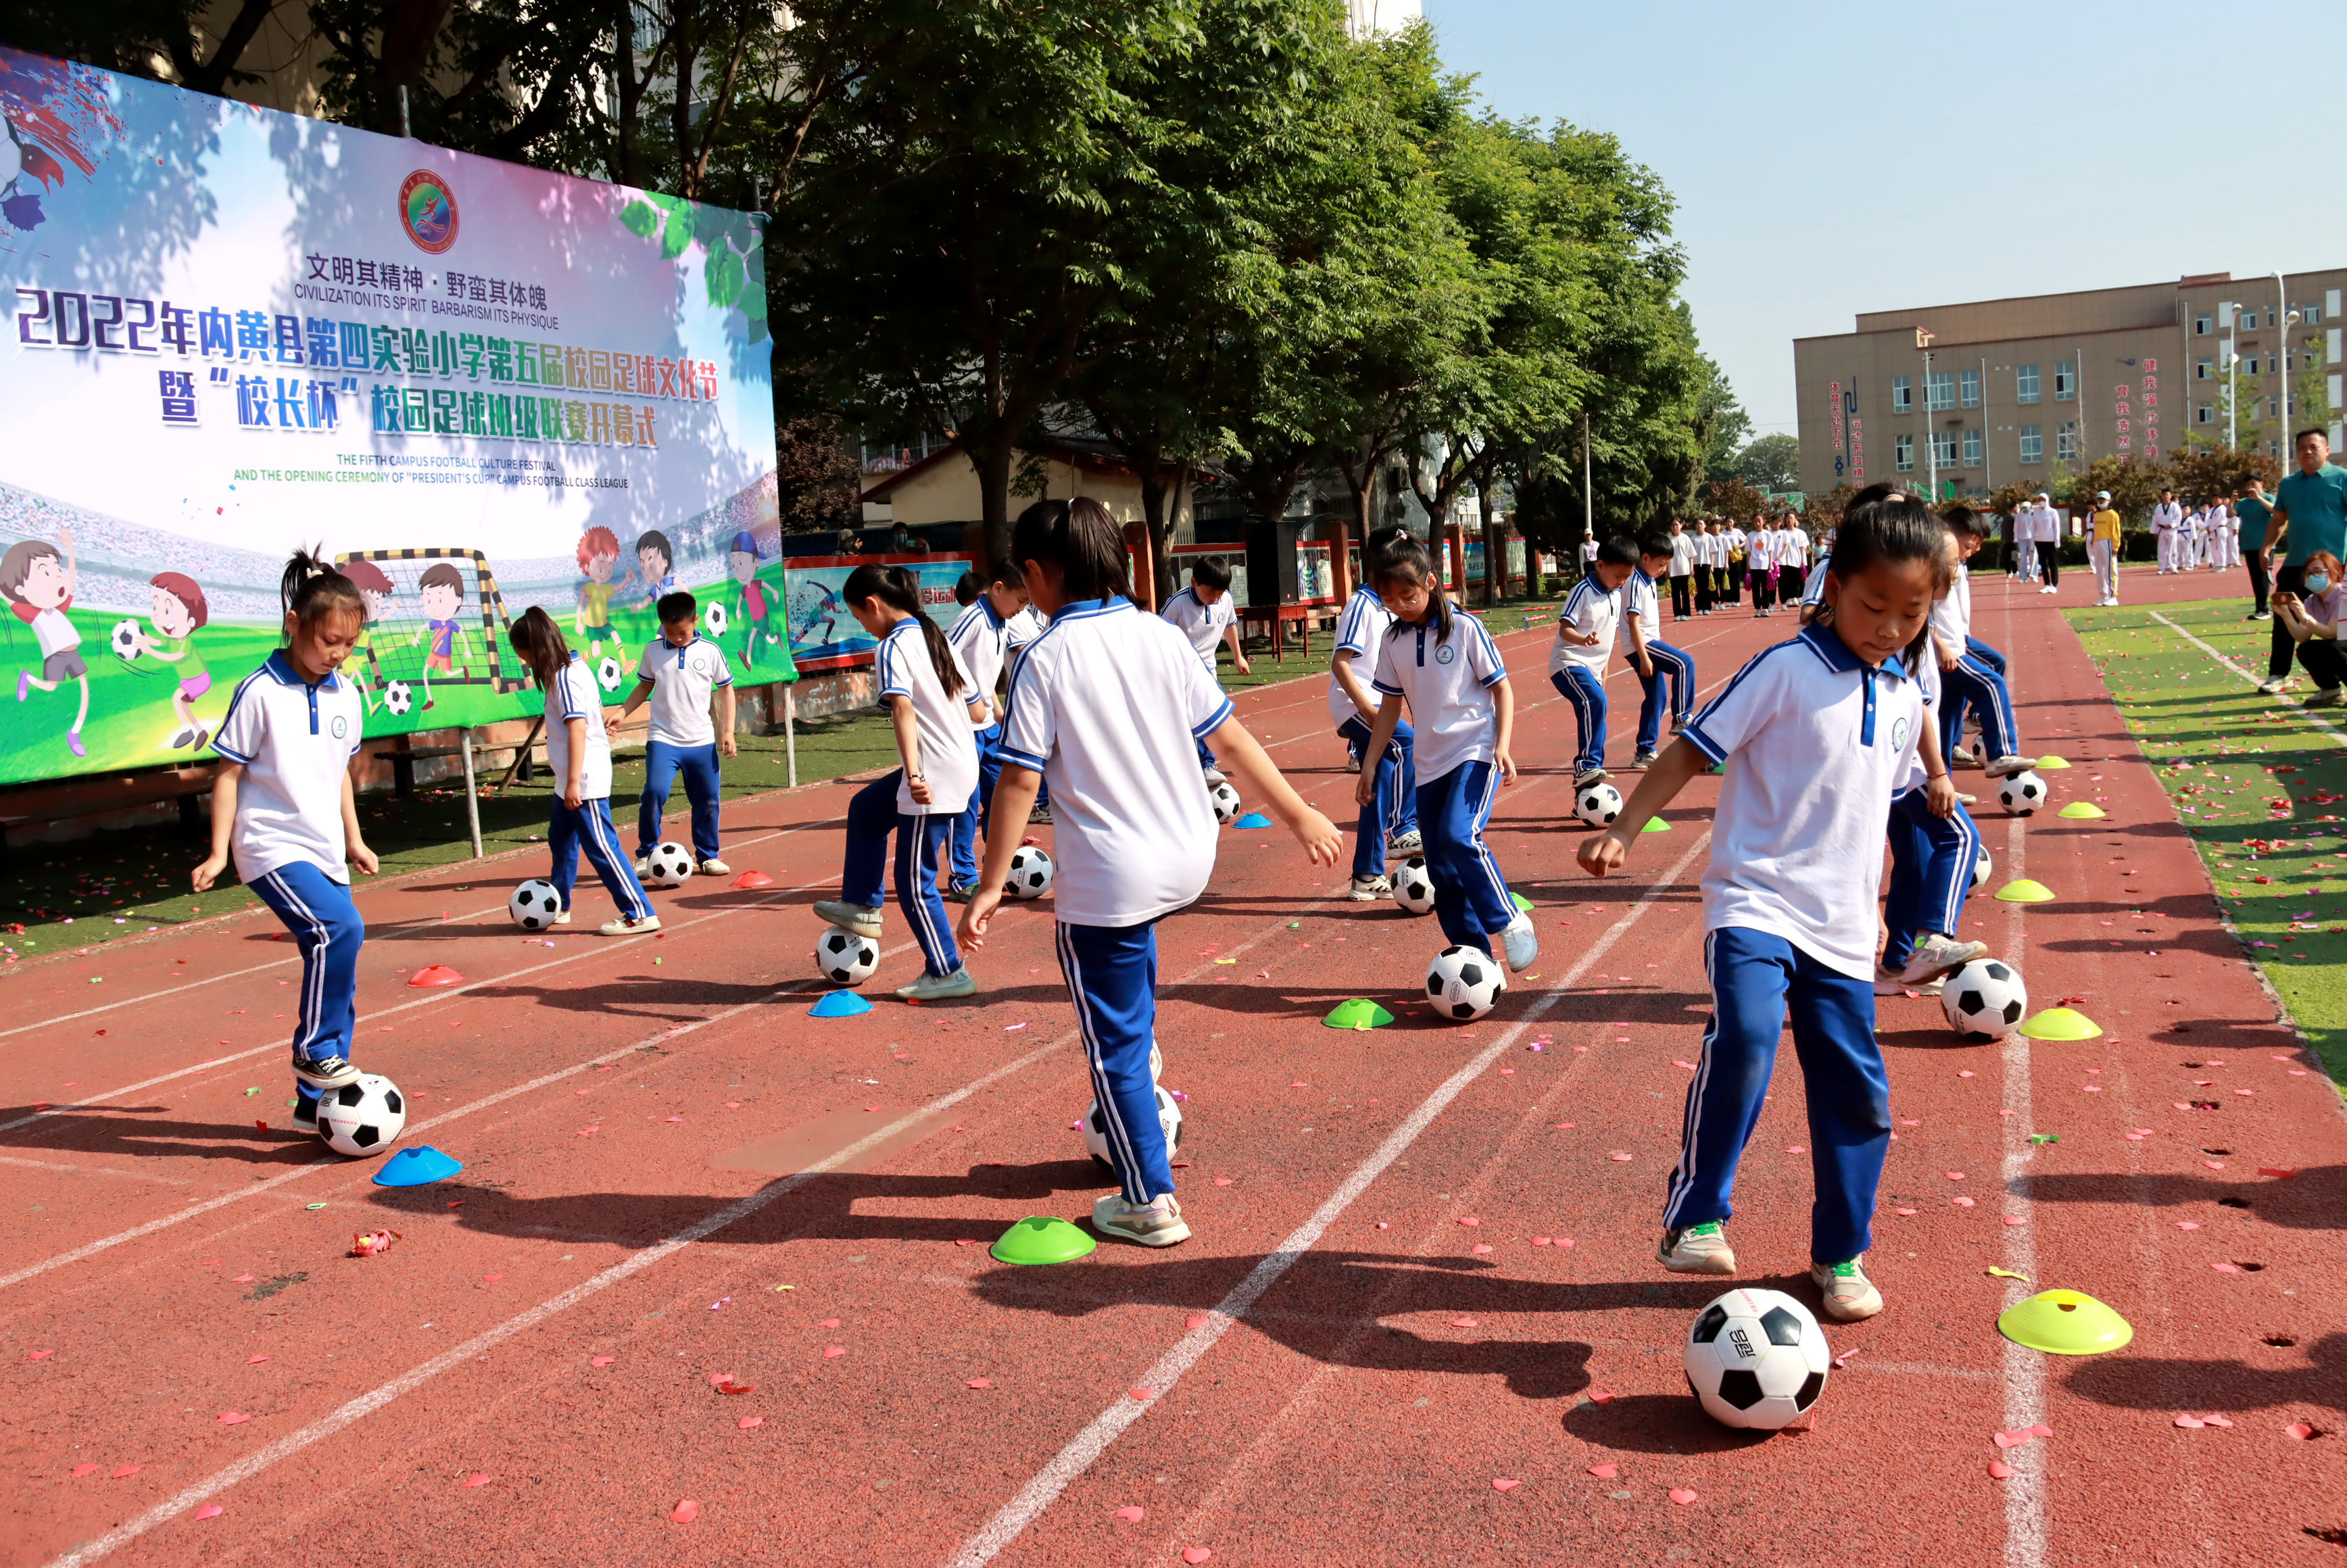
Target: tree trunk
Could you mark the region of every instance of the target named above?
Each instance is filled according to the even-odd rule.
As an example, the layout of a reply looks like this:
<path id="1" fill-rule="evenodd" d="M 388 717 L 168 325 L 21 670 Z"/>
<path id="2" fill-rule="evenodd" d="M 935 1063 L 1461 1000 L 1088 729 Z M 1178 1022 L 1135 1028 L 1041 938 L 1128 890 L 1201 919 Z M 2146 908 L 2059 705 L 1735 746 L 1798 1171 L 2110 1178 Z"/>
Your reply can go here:
<path id="1" fill-rule="evenodd" d="M 1179 466 L 1162 528 L 1153 523 L 1153 557 L 1156 584 L 1156 601 L 1161 608 L 1176 589 L 1175 576 L 1171 552 L 1178 529 L 1179 518 L 1191 489 L 1190 465 L 1185 459 Z"/>
<path id="2" fill-rule="evenodd" d="M 989 560 L 979 564 L 980 572 L 1010 558 L 1010 521 L 1008 509 L 1009 491 L 1015 452 L 1015 440 L 989 420 L 990 427 L 981 444 L 966 449 L 979 474 L 981 490 L 981 518 Z"/>
<path id="3" fill-rule="evenodd" d="M 1479 487 L 1478 506 L 1486 554 L 1486 569 L 1485 575 L 1487 603 L 1496 608 L 1503 599 L 1506 584 L 1506 555 L 1503 539 L 1495 534 L 1491 487 L 1487 483 Z"/>

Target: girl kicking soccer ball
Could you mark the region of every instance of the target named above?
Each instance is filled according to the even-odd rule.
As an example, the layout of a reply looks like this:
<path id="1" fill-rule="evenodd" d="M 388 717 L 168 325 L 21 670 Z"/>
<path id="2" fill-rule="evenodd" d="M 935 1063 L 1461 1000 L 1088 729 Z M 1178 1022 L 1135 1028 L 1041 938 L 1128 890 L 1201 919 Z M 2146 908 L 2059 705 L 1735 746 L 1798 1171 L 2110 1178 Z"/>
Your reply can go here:
<path id="1" fill-rule="evenodd" d="M 1100 1233 L 1152 1246 L 1174 1245 L 1191 1235 L 1175 1194 L 1150 1069 L 1154 1021 L 1155 921 L 1195 900 L 1212 872 L 1218 829 L 1194 748 L 1201 741 L 1303 845 L 1313 865 L 1335 866 L 1343 845 L 1337 828 L 1298 797 L 1245 727 L 1181 630 L 1131 603 L 1122 532 L 1097 500 L 1040 501 L 1020 515 L 1010 543 L 1035 606 L 1051 620 L 1017 664 L 1009 688 L 994 809 L 998 821 L 1021 822 L 1047 776 L 1057 805 L 1054 888 L 1059 957 L 1072 999 L 1120 1190 L 1096 1202 L 1092 1223 Z M 989 837 L 979 885 L 961 917 L 960 938 L 971 948 L 982 947 L 1020 837 L 1009 830 Z"/>
<path id="2" fill-rule="evenodd" d="M 296 1126 L 316 1132 L 319 1095 L 356 1081 L 360 1072 L 349 1059 L 355 1020 L 355 964 L 365 929 L 349 892 L 349 864 L 373 875 L 379 865 L 361 833 L 347 765 L 362 742 L 362 703 L 354 685 L 336 672 L 364 629 L 366 609 L 356 587 L 324 560 L 323 547 L 314 553 L 295 553 L 282 577 L 284 645 L 237 685 L 212 746 L 223 759 L 212 794 L 212 851 L 191 875 L 195 892 L 208 892 L 233 854 L 240 877 L 292 934 L 303 961 L 299 1021 L 292 1043 Z"/>
<path id="3" fill-rule="evenodd" d="M 512 626 L 508 640 L 544 692 L 548 769 L 556 782 L 548 836 L 552 856 L 551 878 L 562 901 L 555 924 L 569 924 L 579 855 L 583 852 L 597 871 L 620 913 L 599 928 L 603 936 L 621 937 L 657 932 L 661 926 L 628 857 L 620 849 L 610 809 L 612 772 L 611 753 L 596 677 L 581 656 L 569 649 L 556 623 L 542 608 L 531 607 Z"/>
<path id="4" fill-rule="evenodd" d="M 1659 1260 L 1673 1272 L 1732 1276 L 1737 1262 L 1724 1234 L 1737 1165 L 1760 1113 L 1788 1011 L 1806 1087 L 1814 1181 L 1810 1271 L 1829 1316 L 1849 1322 L 1879 1313 L 1883 1299 L 1862 1268 L 1891 1127 L 1885 1068 L 1873 1035 L 1876 902 L 1892 801 L 1912 786 L 1911 766 L 1928 712 L 1911 672 L 1930 652 L 1927 619 L 1948 578 L 1942 525 L 1922 501 L 1894 492 L 1854 505 L 1844 519 L 1826 583 L 1826 612 L 1792 640 L 1758 654 L 1692 723 L 1640 783 L 1612 827 L 1585 842 L 1578 856 L 1586 872 L 1601 877 L 1622 866 L 1645 823 L 1712 764 L 1726 764 L 1704 890 L 1706 967 L 1714 1009 L 1686 1105 L 1681 1153 L 1668 1181 Z"/>
<path id="5" fill-rule="evenodd" d="M 880 703 L 890 712 L 901 767 L 861 789 L 849 804 L 841 899 L 816 901 L 813 911 L 822 920 L 877 941 L 882 932 L 881 903 L 890 831 L 897 835 L 894 870 L 898 901 L 927 962 L 921 978 L 896 991 L 909 1002 L 970 996 L 977 989 L 956 946 L 938 886 L 941 856 L 948 855 L 952 831 L 978 786 L 979 762 L 974 729 L 989 715 L 989 706 L 945 635 L 921 608 L 917 579 L 904 568 L 866 563 L 855 569 L 841 591 L 847 608 L 867 632 L 880 640 L 875 661 Z M 1015 849 L 1017 833 L 998 835 Z"/>

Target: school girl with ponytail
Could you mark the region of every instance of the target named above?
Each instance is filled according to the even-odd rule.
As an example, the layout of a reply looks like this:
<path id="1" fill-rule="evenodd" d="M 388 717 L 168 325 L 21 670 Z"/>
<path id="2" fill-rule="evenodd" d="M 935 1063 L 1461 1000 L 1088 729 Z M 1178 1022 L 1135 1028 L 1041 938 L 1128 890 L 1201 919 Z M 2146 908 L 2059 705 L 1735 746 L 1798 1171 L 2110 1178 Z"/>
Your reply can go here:
<path id="1" fill-rule="evenodd" d="M 541 608 L 532 607 L 512 624 L 508 641 L 531 671 L 544 696 L 548 768 L 555 781 L 548 838 L 552 856 L 551 878 L 562 900 L 556 924 L 569 924 L 579 855 L 584 852 L 613 899 L 619 914 L 599 928 L 603 936 L 622 937 L 656 932 L 661 926 L 620 841 L 610 811 L 613 764 L 600 694 L 593 672 L 581 656 L 569 649 L 554 620 Z"/>
<path id="2" fill-rule="evenodd" d="M 826 922 L 876 940 L 882 932 L 883 876 L 891 830 L 896 832 L 895 876 L 898 902 L 926 959 L 923 976 L 896 992 L 911 1002 L 970 996 L 977 989 L 957 947 L 938 886 L 940 858 L 978 784 L 979 761 L 973 730 L 990 715 L 988 694 L 979 691 L 948 639 L 922 608 L 916 579 L 904 568 L 867 562 L 852 571 L 839 596 L 866 631 L 880 641 L 875 661 L 879 701 L 891 715 L 901 767 L 859 791 L 849 804 L 841 898 L 816 902 L 813 910 Z M 996 836 L 1014 848 L 1020 837 L 1013 832 Z"/>
<path id="3" fill-rule="evenodd" d="M 348 764 L 362 742 L 362 701 L 354 684 L 336 672 L 365 626 L 365 605 L 356 587 L 324 559 L 322 548 L 294 554 L 281 578 L 284 645 L 238 684 L 211 746 L 223 760 L 213 791 L 211 852 L 191 873 L 194 891 L 208 892 L 233 856 L 241 880 L 278 917 L 297 942 L 303 967 L 292 1052 L 296 1125 L 315 1132 L 320 1094 L 356 1081 L 360 1071 L 349 1061 L 355 1020 L 355 964 L 365 929 L 350 895 L 348 865 L 374 875 L 378 859 L 364 843 L 355 810 Z"/>

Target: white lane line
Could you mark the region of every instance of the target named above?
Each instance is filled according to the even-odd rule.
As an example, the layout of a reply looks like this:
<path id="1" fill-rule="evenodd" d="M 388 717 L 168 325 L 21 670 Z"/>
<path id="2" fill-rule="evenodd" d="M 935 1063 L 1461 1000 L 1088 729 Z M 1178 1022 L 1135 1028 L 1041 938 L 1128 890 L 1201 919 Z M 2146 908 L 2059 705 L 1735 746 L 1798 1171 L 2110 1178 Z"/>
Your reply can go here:
<path id="1" fill-rule="evenodd" d="M 108 1167 L 0 1156 L 0 1165 L 61 1172 L 74 1174 L 109 1177 L 165 1184 L 180 1185 L 193 1184 L 190 1179 L 158 1175 L 137 1170 L 118 1170 Z"/>
<path id="2" fill-rule="evenodd" d="M 2002 1119 L 2004 1143 L 2000 1173 L 2004 1194 L 2004 1212 L 2022 1218 L 2020 1225 L 2003 1225 L 2004 1267 L 2034 1281 L 2036 1273 L 2033 1230 L 2036 1218 L 2029 1194 L 2032 1120 L 2031 1040 L 2016 1031 L 2006 1035 L 2002 1050 L 2003 1107 L 2014 1114 Z M 2048 1533 L 2047 1483 L 2041 1445 L 2028 1444 L 2000 1455 L 2014 1472 L 2002 1483 L 2005 1529 L 2004 1560 L 2008 1568 L 2045 1568 Z M 2044 1420 L 2045 1356 L 2001 1337 L 2005 1430 L 2026 1429 Z M 2025 972 L 2024 905 L 2014 902 L 2007 909 L 2004 960 Z M 2009 818 L 2005 872 L 2015 880 L 2027 876 L 2025 817 Z M 2005 1281 L 2004 1306 L 2009 1307 L 2034 1288 L 2020 1280 Z M 2008 606 L 2004 626 L 2010 644 L 2011 610 Z"/>
<path id="3" fill-rule="evenodd" d="M 1513 1046 L 1529 1027 L 1570 993 L 1571 987 L 1663 897 L 1710 840 L 1706 831 L 1579 959 L 1557 983 L 1533 1001 L 1524 1016 L 1432 1091 L 1306 1221 L 1279 1244 L 1206 1317 L 1205 1324 L 1190 1331 L 1131 1386 L 1154 1390 L 1146 1400 L 1122 1394 L 1095 1418 L 948 1560 L 949 1568 L 980 1568 L 1024 1533 L 1126 1429 L 1156 1404 L 1319 1239 L 1327 1230 L 1460 1093 Z"/>

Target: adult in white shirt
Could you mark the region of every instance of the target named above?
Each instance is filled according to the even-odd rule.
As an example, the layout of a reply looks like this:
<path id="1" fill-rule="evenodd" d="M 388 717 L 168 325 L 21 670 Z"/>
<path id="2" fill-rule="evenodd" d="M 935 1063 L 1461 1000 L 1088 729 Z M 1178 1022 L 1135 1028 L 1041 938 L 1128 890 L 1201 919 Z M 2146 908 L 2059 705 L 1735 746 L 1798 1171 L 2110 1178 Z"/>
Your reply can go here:
<path id="1" fill-rule="evenodd" d="M 2030 542 L 2038 577 L 2042 578 L 2041 593 L 2050 594 L 2058 591 L 2061 518 L 2045 492 L 2039 492 L 2028 516 Z"/>
<path id="2" fill-rule="evenodd" d="M 1692 577 L 1695 557 L 1693 539 L 1686 533 L 1682 521 L 1673 519 L 1669 530 L 1670 558 L 1668 570 L 1674 620 L 1684 620 L 1692 616 Z"/>
<path id="3" fill-rule="evenodd" d="M 2155 535 L 2158 575 L 2166 575 L 2178 568 L 2178 545 L 2184 526 L 2184 509 L 2171 489 L 2162 489 L 2160 500 L 2152 510 L 2151 527 Z"/>
<path id="4" fill-rule="evenodd" d="M 1601 543 L 1593 534 L 1583 540 L 1579 548 L 1578 555 L 1581 576 L 1584 579 L 1590 575 L 1597 559 Z"/>

